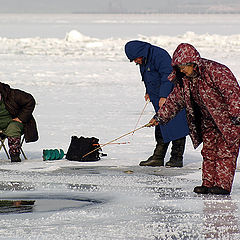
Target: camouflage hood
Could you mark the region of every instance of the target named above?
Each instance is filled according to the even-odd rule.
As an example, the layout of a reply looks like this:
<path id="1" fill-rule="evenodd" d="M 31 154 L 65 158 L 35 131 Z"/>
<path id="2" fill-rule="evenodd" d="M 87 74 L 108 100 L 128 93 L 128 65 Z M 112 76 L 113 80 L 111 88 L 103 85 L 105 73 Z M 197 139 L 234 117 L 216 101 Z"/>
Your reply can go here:
<path id="1" fill-rule="evenodd" d="M 198 65 L 200 71 L 201 67 L 201 58 L 199 52 L 191 45 L 187 43 L 181 43 L 174 52 L 173 54 L 172 63 L 171 63 L 173 67 L 177 66 L 178 65 L 189 63 L 194 63 Z M 170 75 L 169 75 L 168 79 L 171 81 L 175 79 L 176 77 L 176 72 L 174 69 Z"/>

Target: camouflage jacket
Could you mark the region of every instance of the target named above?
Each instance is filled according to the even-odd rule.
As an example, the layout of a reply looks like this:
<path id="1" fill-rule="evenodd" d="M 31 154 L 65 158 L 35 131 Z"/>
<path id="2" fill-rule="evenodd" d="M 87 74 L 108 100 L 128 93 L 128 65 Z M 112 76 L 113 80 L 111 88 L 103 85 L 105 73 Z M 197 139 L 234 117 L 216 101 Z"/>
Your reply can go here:
<path id="1" fill-rule="evenodd" d="M 240 139 L 240 127 L 239 123 L 240 115 L 240 89 L 237 81 L 230 69 L 219 63 L 209 60 L 201 58 L 199 53 L 192 45 L 183 43 L 178 46 L 173 55 L 172 64 L 173 67 L 181 64 L 190 63 L 197 63 L 199 74 L 200 74 L 197 86 L 198 86 L 198 92 L 204 105 L 214 121 L 214 123 L 223 135 L 223 136 L 230 146 Z M 167 123 L 171 119 L 182 109 L 186 107 L 188 125 L 189 125 L 190 134 L 194 147 L 196 148 L 202 143 L 202 131 L 199 127 L 199 122 L 200 120 L 196 114 L 191 96 L 189 77 L 182 77 L 182 85 L 178 84 L 176 86 L 167 99 L 165 103 L 158 113 L 157 117 L 161 124 Z M 169 76 L 170 81 L 176 80 L 176 67 Z"/>

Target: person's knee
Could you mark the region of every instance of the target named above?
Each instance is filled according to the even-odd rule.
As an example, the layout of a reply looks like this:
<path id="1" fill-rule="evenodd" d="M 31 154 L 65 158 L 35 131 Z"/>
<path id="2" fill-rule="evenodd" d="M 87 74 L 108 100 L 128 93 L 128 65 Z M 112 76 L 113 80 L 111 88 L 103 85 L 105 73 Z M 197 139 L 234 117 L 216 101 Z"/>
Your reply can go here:
<path id="1" fill-rule="evenodd" d="M 23 133 L 23 124 L 15 121 L 11 121 L 13 122 L 10 122 L 6 130 L 5 131 L 5 135 L 7 135 L 9 137 L 20 137 Z"/>

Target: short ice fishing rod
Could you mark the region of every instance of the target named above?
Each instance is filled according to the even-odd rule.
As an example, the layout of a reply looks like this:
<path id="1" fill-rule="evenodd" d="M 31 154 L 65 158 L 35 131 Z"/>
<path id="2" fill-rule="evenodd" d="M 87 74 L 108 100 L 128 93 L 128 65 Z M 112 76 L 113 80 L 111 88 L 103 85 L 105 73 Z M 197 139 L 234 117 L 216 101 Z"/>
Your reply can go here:
<path id="1" fill-rule="evenodd" d="M 87 156 L 97 150 L 100 149 L 100 148 L 110 144 L 113 142 L 118 140 L 128 135 L 141 129 L 145 127 L 150 127 L 153 125 L 150 123 L 148 123 L 144 125 L 125 134 L 115 139 L 113 139 L 113 140 L 106 143 L 97 148 L 96 148 L 93 150 L 89 152 L 82 157 L 83 158 Z"/>

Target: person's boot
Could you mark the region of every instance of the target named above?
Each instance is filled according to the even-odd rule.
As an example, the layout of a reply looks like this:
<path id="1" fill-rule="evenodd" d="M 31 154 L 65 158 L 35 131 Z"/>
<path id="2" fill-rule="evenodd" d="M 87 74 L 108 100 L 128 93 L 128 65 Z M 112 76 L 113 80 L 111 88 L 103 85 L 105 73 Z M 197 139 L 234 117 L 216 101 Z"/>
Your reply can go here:
<path id="1" fill-rule="evenodd" d="M 11 162 L 21 162 L 20 155 L 21 154 L 10 154 Z"/>
<path id="2" fill-rule="evenodd" d="M 155 149 L 153 155 L 149 157 L 146 161 L 141 161 L 139 165 L 142 166 L 152 166 L 150 167 L 164 166 L 164 160 L 167 150 L 169 143 L 164 143 L 162 139 L 158 141 Z"/>
<path id="3" fill-rule="evenodd" d="M 209 189 L 209 193 L 219 195 L 229 195 L 230 193 L 230 191 L 229 191 L 217 186 L 213 186 L 215 187 L 210 187 Z"/>
<path id="4" fill-rule="evenodd" d="M 21 162 L 20 155 L 21 138 L 19 137 L 8 137 L 9 152 L 11 160 L 11 162 Z"/>
<path id="5" fill-rule="evenodd" d="M 201 185 L 203 186 L 196 186 L 193 191 L 198 194 L 208 194 L 209 193 L 209 189 L 211 188 Z"/>
<path id="6" fill-rule="evenodd" d="M 172 147 L 170 160 L 167 162 L 165 166 L 168 167 L 183 167 L 183 156 L 185 148 L 186 137 L 185 137 L 172 141 Z"/>

